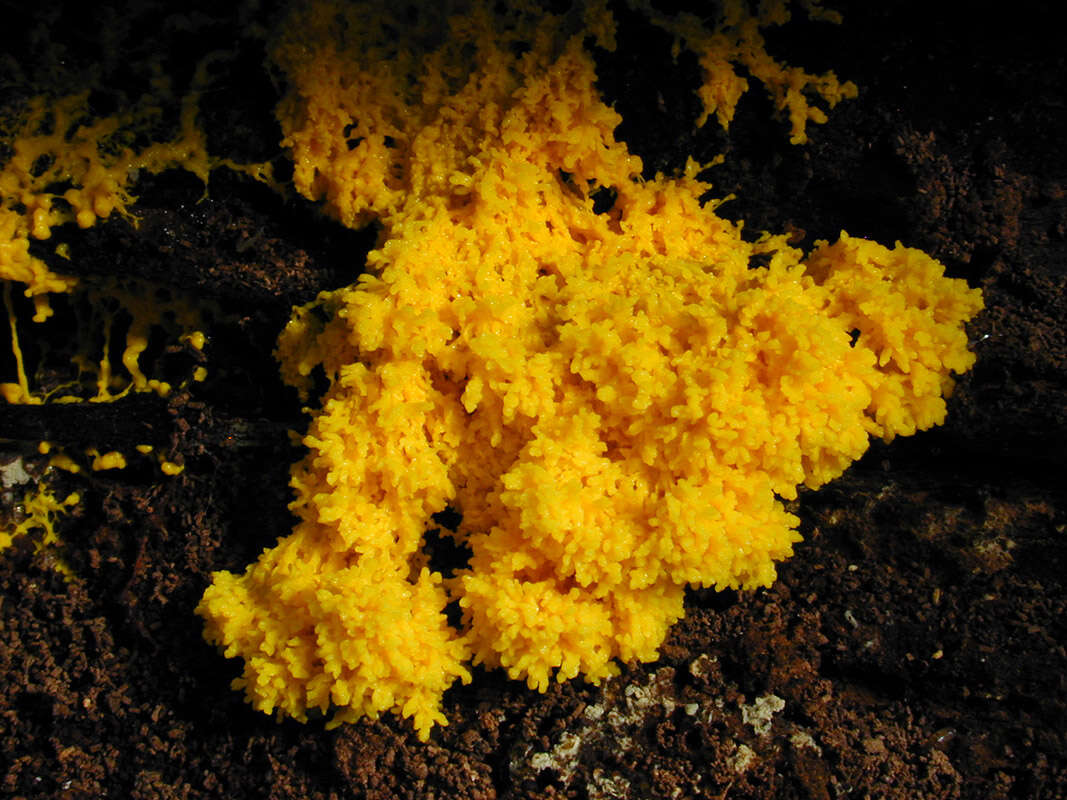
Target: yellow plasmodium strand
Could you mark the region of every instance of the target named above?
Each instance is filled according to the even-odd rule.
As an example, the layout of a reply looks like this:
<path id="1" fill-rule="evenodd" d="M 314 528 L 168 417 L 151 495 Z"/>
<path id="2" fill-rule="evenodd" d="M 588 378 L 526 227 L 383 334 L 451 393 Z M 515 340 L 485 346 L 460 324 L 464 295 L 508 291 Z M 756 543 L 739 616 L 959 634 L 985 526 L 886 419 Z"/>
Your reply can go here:
<path id="1" fill-rule="evenodd" d="M 29 253 L 29 239 L 48 240 L 54 227 L 72 221 L 84 229 L 115 211 L 126 215 L 133 200 L 127 188 L 133 174 L 143 167 L 155 172 L 179 162 L 179 154 L 190 156 L 198 143 L 195 127 L 183 129 L 183 137 L 172 143 L 155 145 L 136 153 L 124 141 L 148 111 L 93 120 L 88 112 L 88 92 L 56 99 L 38 97 L 30 100 L 25 108 L 3 127 L 14 152 L 0 170 L 0 279 L 24 283 L 26 296 L 47 299 L 47 294 L 66 292 L 76 284 L 76 279 L 54 273 L 45 263 Z M 51 312 L 46 306 L 39 308 L 34 321 L 43 321 Z M 50 187 L 68 185 L 60 194 Z"/>
<path id="2" fill-rule="evenodd" d="M 47 483 L 42 482 L 37 485 L 35 489 L 26 491 L 19 511 L 21 519 L 0 530 L 0 552 L 9 547 L 16 538 L 28 535 L 35 535 L 34 546 L 37 552 L 47 548 L 59 548 L 62 544 L 56 530 L 57 519 L 68 512 L 69 508 L 78 504 L 81 500 L 79 493 L 70 493 L 62 501 L 56 498 Z M 60 559 L 56 561 L 56 568 L 68 578 L 72 574 L 68 565 Z"/>
<path id="3" fill-rule="evenodd" d="M 161 472 L 165 475 L 172 477 L 179 475 L 184 471 L 184 466 L 162 458 L 159 463 Z"/>
<path id="4" fill-rule="evenodd" d="M 153 336 L 184 343 L 198 350 L 206 344 L 206 338 L 199 329 L 203 324 L 202 311 L 184 297 L 168 291 L 163 299 L 153 287 L 135 281 L 106 278 L 92 283 L 86 280 L 71 288 L 59 313 L 42 322 L 32 322 L 15 305 L 10 281 L 4 284 L 4 303 L 8 318 L 11 344 L 15 365 L 13 379 L 0 384 L 0 397 L 10 403 L 37 404 L 48 402 L 108 402 L 120 399 L 131 392 L 154 392 L 164 397 L 173 389 L 169 383 L 146 374 L 143 355 Z M 72 363 L 71 381 L 45 389 L 35 387 L 32 371 L 24 364 L 20 335 L 44 337 L 50 326 L 69 327 L 74 331 L 61 355 Z M 207 373 L 193 368 L 187 380 L 202 380 Z"/>
<path id="5" fill-rule="evenodd" d="M 710 29 L 693 14 L 684 13 L 672 16 L 658 12 L 648 0 L 630 0 L 631 4 L 643 10 L 654 23 L 676 36 L 676 53 L 683 45 L 698 54 L 704 80 L 697 93 L 703 103 L 703 112 L 696 123 L 699 128 L 713 115 L 725 129 L 732 121 L 739 101 L 749 88 L 749 82 L 738 70 L 745 72 L 764 86 L 778 112 L 782 113 L 790 123 L 790 143 L 799 144 L 807 142 L 807 123 L 826 123 L 826 112 L 811 102 L 817 96 L 830 110 L 843 100 L 857 97 L 858 87 L 850 81 L 840 82 L 833 72 L 815 75 L 777 60 L 768 53 L 761 29 L 786 24 L 792 16 L 790 0 L 766 0 L 760 4 L 760 15 L 752 15 L 741 0 L 724 0 L 718 7 L 716 24 Z M 821 7 L 818 2 L 800 3 L 809 18 L 840 24 L 840 15 Z"/>
<path id="6" fill-rule="evenodd" d="M 48 466 L 76 474 L 82 472 L 83 466 L 93 471 L 101 471 L 117 469 L 125 469 L 129 466 L 127 455 L 119 451 L 109 451 L 102 454 L 97 448 L 88 448 L 74 457 L 63 451 L 54 447 L 51 442 L 40 442 L 38 449 L 42 455 L 50 455 Z M 156 452 L 152 445 L 142 444 L 135 446 L 134 451 L 142 456 L 153 455 L 161 473 L 169 477 L 180 475 L 185 469 L 185 465 L 169 461 L 162 452 Z"/>
<path id="7" fill-rule="evenodd" d="M 30 240 L 48 240 L 57 226 L 73 223 L 85 229 L 117 212 L 136 223 L 131 187 L 140 171 L 155 173 L 174 167 L 194 173 L 206 186 L 211 170 L 223 166 L 273 185 L 270 164 L 244 164 L 209 154 L 198 118 L 199 92 L 210 83 L 210 68 L 227 55 L 220 51 L 201 60 L 192 81 L 193 90 L 180 99 L 174 97 L 165 78 L 156 79 L 156 95 L 112 116 L 99 118 L 90 113 L 88 91 L 57 98 L 38 96 L 0 116 L 0 138 L 11 153 L 0 164 L 0 273 L 17 367 L 16 379 L 0 386 L 0 391 L 7 402 L 38 403 L 47 399 L 31 387 L 22 360 L 11 293 L 16 285 L 34 304 L 33 323 L 42 323 L 53 314 L 51 295 L 75 293 L 75 302 L 99 303 L 104 295 L 124 298 L 123 310 L 132 316 L 120 358 L 129 381 L 118 380 L 109 358 L 112 313 L 93 314 L 102 329 L 81 332 L 86 338 L 101 335 L 106 339 L 103 355 L 95 366 L 84 356 L 79 364 L 83 373 L 96 372 L 96 393 L 86 398 L 81 391 L 46 398 L 70 402 L 81 398 L 99 402 L 117 399 L 129 391 L 153 391 L 165 396 L 172 387 L 143 373 L 139 360 L 153 331 L 160 327 L 161 304 L 128 287 L 87 288 L 84 281 L 57 273 L 30 251 Z M 179 108 L 177 126 L 170 138 L 141 146 L 137 140 L 160 124 L 166 104 Z M 175 311 L 176 303 L 168 311 L 183 318 L 180 331 L 194 348 L 201 349 L 205 340 L 193 310 Z M 57 256 L 70 259 L 69 247 L 65 243 L 56 247 Z"/>
<path id="8" fill-rule="evenodd" d="M 69 290 L 77 279 L 57 274 L 29 251 L 29 239 L 47 240 L 55 226 L 72 222 L 85 229 L 116 212 L 132 218 L 130 185 L 141 170 L 156 173 L 175 167 L 195 173 L 206 185 L 211 170 L 222 165 L 269 183 L 273 182 L 269 164 L 243 164 L 208 154 L 204 133 L 197 121 L 200 88 L 195 88 L 179 101 L 172 97 L 165 79 L 157 88 L 159 96 L 113 116 L 95 119 L 88 108 L 88 91 L 59 98 L 35 97 L 0 121 L 0 132 L 13 151 L 0 168 L 0 279 L 23 283 L 27 297 L 41 297 Z M 180 103 L 178 130 L 172 138 L 139 148 L 134 145 L 137 135 L 151 129 L 161 116 L 163 103 Z M 210 66 L 226 54 L 217 53 L 202 60 L 193 79 L 193 87 L 207 86 Z M 41 322 L 49 314 L 46 303 L 34 318 Z"/>
<path id="9" fill-rule="evenodd" d="M 303 440 L 308 453 L 291 471 L 296 529 L 241 574 L 216 573 L 199 606 L 207 639 L 245 662 L 240 687 L 257 709 L 305 719 L 309 709 L 334 710 L 334 723 L 392 711 L 411 718 L 422 740 L 440 722 L 442 692 L 474 662 L 500 668 L 536 689 L 580 675 L 594 683 L 618 671 L 618 660 L 653 660 L 671 624 L 681 616 L 686 585 L 750 588 L 769 585 L 800 535 L 780 499 L 833 479 L 866 450 L 871 435 L 887 439 L 941 423 L 951 375 L 972 365 L 962 324 L 981 308 L 981 296 L 921 252 L 847 237 L 805 255 L 774 234 L 747 243 L 738 224 L 719 218 L 693 161 L 680 176 L 641 179 L 642 162 L 613 137 L 620 118 L 597 94 L 593 63 L 572 23 L 528 5 L 476 3 L 456 17 L 394 20 L 387 4 L 317 2 L 301 6 L 280 28 L 272 56 L 290 88 L 278 111 L 298 190 L 348 226 L 379 219 L 383 235 L 360 280 L 295 311 L 276 348 L 284 378 L 308 396 L 312 371 L 321 366 L 330 384 Z M 463 513 L 457 538 L 473 552 L 467 567 L 448 580 L 426 568 L 423 532 L 448 504 Z M 733 67 L 741 47 L 761 47 L 740 15 L 717 38 L 698 29 L 686 41 L 714 74 Z M 591 3 L 582 18 L 607 47 L 615 29 L 602 4 Z M 596 214 L 592 194 L 603 186 L 616 193 L 610 210 Z M 451 600 L 463 609 L 461 629 L 452 629 L 443 611 Z"/>
<path id="10" fill-rule="evenodd" d="M 24 358 L 20 343 L 18 330 L 17 317 L 12 300 L 12 283 L 4 280 L 2 287 L 4 306 L 8 317 L 10 341 L 16 369 L 14 382 L 0 382 L 0 395 L 5 402 L 31 404 L 41 402 L 39 398 L 35 397 L 30 390 L 28 377 L 26 371 Z"/>
<path id="11" fill-rule="evenodd" d="M 94 449 L 90 449 L 86 454 L 92 459 L 90 468 L 94 471 L 99 471 L 126 468 L 127 464 L 125 456 L 120 451 L 109 451 L 105 453 L 101 453 Z"/>
<path id="12" fill-rule="evenodd" d="M 67 454 L 61 452 L 53 455 L 49 461 L 49 466 L 75 474 L 81 472 L 81 465 Z"/>

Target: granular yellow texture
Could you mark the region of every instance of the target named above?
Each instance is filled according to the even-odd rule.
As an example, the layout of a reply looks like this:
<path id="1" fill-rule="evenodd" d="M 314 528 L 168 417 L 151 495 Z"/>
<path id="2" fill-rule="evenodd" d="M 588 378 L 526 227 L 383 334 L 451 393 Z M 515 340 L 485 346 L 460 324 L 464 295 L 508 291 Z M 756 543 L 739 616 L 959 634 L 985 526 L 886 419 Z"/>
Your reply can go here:
<path id="1" fill-rule="evenodd" d="M 684 588 L 768 586 L 800 535 L 780 500 L 833 479 L 864 452 L 872 435 L 886 440 L 943 422 L 951 377 L 973 365 L 962 324 L 981 308 L 981 297 L 922 252 L 848 237 L 806 255 L 772 234 L 748 243 L 737 224 L 720 218 L 692 161 L 681 176 L 641 179 L 642 162 L 612 135 L 621 118 L 599 96 L 584 34 L 612 47 L 613 21 L 596 2 L 560 18 L 523 4 L 472 3 L 454 17 L 439 9 L 412 21 L 380 4 L 318 2 L 299 7 L 281 28 L 272 54 L 289 90 L 278 111 L 298 190 L 348 226 L 378 220 L 382 236 L 358 282 L 295 311 L 277 346 L 284 378 L 310 396 L 312 370 L 322 367 L 330 384 L 304 438 L 308 455 L 291 471 L 297 527 L 239 575 L 219 571 L 199 604 L 207 639 L 245 661 L 241 687 L 255 707 L 306 719 L 309 710 L 334 713 L 332 724 L 391 711 L 411 718 L 421 739 L 442 722 L 441 694 L 474 663 L 500 668 L 536 689 L 580 675 L 594 683 L 617 672 L 617 661 L 654 659 L 670 625 L 682 615 Z M 473 553 L 466 567 L 447 580 L 429 568 L 424 536 L 434 513 L 451 506 L 463 515 L 456 537 Z M 710 76 L 736 69 L 737 37 L 692 30 Z M 782 70 L 748 37 L 746 69 Z M 602 187 L 616 193 L 610 211 L 596 213 L 591 195 Z M 463 610 L 460 628 L 450 626 L 444 610 L 453 601 Z M 737 31 L 757 25 L 728 3 Z M 708 109 L 727 122 L 733 105 L 720 101 Z"/>

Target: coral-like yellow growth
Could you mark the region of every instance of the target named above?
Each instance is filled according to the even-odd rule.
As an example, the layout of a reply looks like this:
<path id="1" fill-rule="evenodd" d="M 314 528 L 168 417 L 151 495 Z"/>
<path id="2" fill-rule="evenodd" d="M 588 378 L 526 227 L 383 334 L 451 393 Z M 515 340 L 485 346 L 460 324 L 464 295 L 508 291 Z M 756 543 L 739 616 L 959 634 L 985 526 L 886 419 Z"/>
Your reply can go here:
<path id="1" fill-rule="evenodd" d="M 800 536 L 780 500 L 833 479 L 866 450 L 870 435 L 888 439 L 942 422 L 950 375 L 972 365 L 962 324 L 982 306 L 980 296 L 919 251 L 849 238 L 820 246 L 807 258 L 776 235 L 746 243 L 738 226 L 717 216 L 694 163 L 679 177 L 642 181 L 640 160 L 612 135 L 620 117 L 597 94 L 593 64 L 571 22 L 523 6 L 498 17 L 482 2 L 447 22 L 395 19 L 381 6 L 326 2 L 304 7 L 285 23 L 273 54 L 290 88 L 278 114 L 295 164 L 294 185 L 348 226 L 378 218 L 384 234 L 359 281 L 295 312 L 277 347 L 284 377 L 306 392 L 313 368 L 323 367 L 331 385 L 304 438 L 308 454 L 292 471 L 297 528 L 239 576 L 217 572 L 199 607 L 209 639 L 246 663 L 240 686 L 257 708 L 305 718 L 308 709 L 338 709 L 335 722 L 392 710 L 411 717 L 422 739 L 442 717 L 440 695 L 456 677 L 468 680 L 467 661 L 499 667 L 535 688 L 580 675 L 595 682 L 616 671 L 616 659 L 652 660 L 671 623 L 682 615 L 685 586 L 752 587 L 768 585 Z M 472 552 L 468 567 L 448 581 L 427 569 L 423 535 L 432 514 L 450 505 L 463 513 L 458 537 Z M 610 45 L 612 20 L 591 5 L 583 18 Z M 737 41 L 702 60 L 713 73 L 733 58 Z M 603 187 L 616 194 L 611 210 L 597 214 L 591 194 Z M 462 630 L 450 628 L 444 612 L 451 599 L 463 608 Z M 772 63 L 764 53 L 750 53 L 753 63 Z"/>

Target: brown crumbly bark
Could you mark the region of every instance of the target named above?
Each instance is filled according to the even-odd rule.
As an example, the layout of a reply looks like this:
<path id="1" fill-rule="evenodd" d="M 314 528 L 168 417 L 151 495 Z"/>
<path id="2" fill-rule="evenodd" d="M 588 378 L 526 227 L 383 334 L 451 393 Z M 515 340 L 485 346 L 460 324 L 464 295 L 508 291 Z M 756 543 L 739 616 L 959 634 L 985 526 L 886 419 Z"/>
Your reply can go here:
<path id="1" fill-rule="evenodd" d="M 123 269 L 193 288 L 226 305 L 228 317 L 207 351 L 215 379 L 162 403 L 76 409 L 14 420 L 0 409 L 7 451 L 31 453 L 42 428 L 54 440 L 86 445 L 86 429 L 110 431 L 109 447 L 140 443 L 145 434 L 187 469 L 174 479 L 135 469 L 60 480 L 58 490 L 78 488 L 85 501 L 62 526 L 66 558 L 79 579 L 68 583 L 26 541 L 0 555 L 0 794 L 13 797 L 528 798 L 1050 798 L 1067 796 L 1067 504 L 1061 487 L 1067 432 L 1067 196 L 1067 173 L 1054 132 L 1063 130 L 1064 59 L 1039 5 L 1018 4 L 998 15 L 945 5 L 839 3 L 845 26 L 800 25 L 770 37 L 772 48 L 811 69 L 831 68 L 861 86 L 860 98 L 841 105 L 803 148 L 788 145 L 784 124 L 767 133 L 765 104 L 750 96 L 729 132 L 686 133 L 687 115 L 697 115 L 673 84 L 693 78 L 688 62 L 643 68 L 637 45 L 602 63 L 602 86 L 630 122 L 620 132 L 655 170 L 726 148 L 728 162 L 709 173 L 717 194 L 739 196 L 724 208 L 754 230 L 790 230 L 804 247 L 839 231 L 923 248 L 985 292 L 987 309 L 969 328 L 979 362 L 958 385 L 945 426 L 889 445 L 877 444 L 841 478 L 792 504 L 805 538 L 771 590 L 744 593 L 693 591 L 657 662 L 631 666 L 599 688 L 575 680 L 539 694 L 484 670 L 445 697 L 449 723 L 420 744 L 405 722 L 388 717 L 331 730 L 257 715 L 227 685 L 239 670 L 202 642 L 194 608 L 214 569 L 239 570 L 292 525 L 287 510 L 288 428 L 301 425 L 298 404 L 280 385 L 268 355 L 290 303 L 348 279 L 369 239 L 330 248 L 322 239 L 353 236 L 224 177 L 206 207 L 187 202 L 190 186 L 172 175 L 145 189 L 146 223 L 137 230 L 118 220 L 94 230 L 83 264 L 93 272 L 92 253 L 117 253 Z"/>

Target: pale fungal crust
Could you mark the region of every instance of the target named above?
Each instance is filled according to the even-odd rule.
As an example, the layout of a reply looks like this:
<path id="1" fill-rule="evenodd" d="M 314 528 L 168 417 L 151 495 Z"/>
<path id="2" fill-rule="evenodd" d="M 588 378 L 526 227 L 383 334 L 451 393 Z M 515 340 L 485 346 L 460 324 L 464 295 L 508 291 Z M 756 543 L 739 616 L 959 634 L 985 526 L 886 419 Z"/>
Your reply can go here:
<path id="1" fill-rule="evenodd" d="M 982 307 L 980 295 L 919 251 L 849 238 L 820 246 L 807 258 L 776 235 L 748 244 L 735 224 L 718 217 L 692 162 L 683 176 L 641 180 L 641 161 L 612 136 L 620 117 L 597 95 L 594 68 L 575 23 L 518 3 L 500 17 L 479 2 L 450 19 L 443 39 L 440 19 L 396 20 L 383 5 L 317 2 L 300 7 L 283 25 L 272 55 L 290 89 L 278 112 L 295 167 L 294 186 L 348 226 L 379 220 L 383 235 L 361 280 L 295 312 L 276 351 L 286 380 L 306 392 L 312 370 L 321 365 L 331 384 L 304 437 L 308 456 L 292 469 L 296 529 L 239 576 L 218 572 L 199 605 L 207 638 L 245 661 L 241 686 L 256 707 L 305 719 L 309 709 L 336 710 L 335 723 L 391 710 L 411 718 L 421 739 L 441 722 L 440 696 L 456 677 L 469 681 L 468 662 L 501 668 L 535 688 L 581 675 L 594 683 L 617 671 L 616 660 L 650 660 L 682 609 L 685 586 L 766 587 L 800 536 L 780 500 L 833 479 L 865 451 L 870 435 L 888 439 L 942 422 L 951 377 L 972 365 L 962 324 Z M 765 55 L 756 22 L 730 4 L 731 25 L 715 33 L 691 28 L 685 43 L 704 47 L 708 111 L 727 123 L 740 90 L 734 65 L 743 44 L 750 73 L 804 82 Z M 423 533 L 446 505 L 463 513 L 458 537 L 473 551 L 468 567 L 448 581 L 427 569 Z M 601 5 L 590 4 L 579 18 L 608 47 L 615 28 Z M 826 75 L 815 88 L 830 104 L 855 92 Z M 608 213 L 594 213 L 591 194 L 607 186 L 618 196 Z M 787 101 L 796 140 L 815 115 Z M 453 599 L 463 608 L 462 630 L 449 627 L 444 608 Z M 748 267 L 757 253 L 770 259 L 766 267 Z"/>

